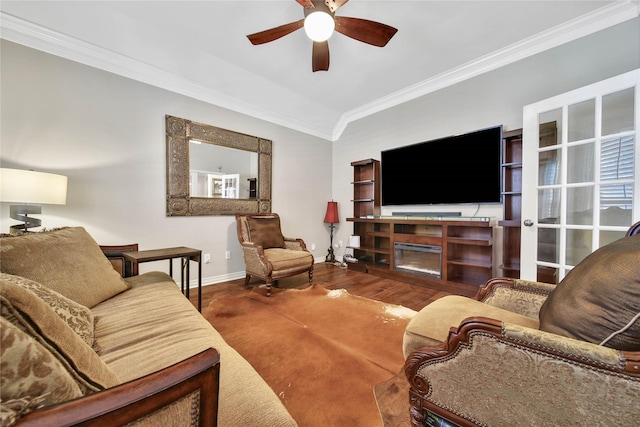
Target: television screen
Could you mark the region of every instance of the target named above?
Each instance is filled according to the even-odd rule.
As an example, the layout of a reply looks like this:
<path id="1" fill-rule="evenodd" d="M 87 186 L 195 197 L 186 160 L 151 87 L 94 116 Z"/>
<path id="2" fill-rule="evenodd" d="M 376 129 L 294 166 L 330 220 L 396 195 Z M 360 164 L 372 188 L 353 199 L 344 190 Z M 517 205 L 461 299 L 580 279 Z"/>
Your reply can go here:
<path id="1" fill-rule="evenodd" d="M 388 150 L 381 152 L 381 177 L 382 205 L 416 205 L 480 203 L 501 203 L 501 163 L 502 125 L 464 134 L 415 144 Z"/>

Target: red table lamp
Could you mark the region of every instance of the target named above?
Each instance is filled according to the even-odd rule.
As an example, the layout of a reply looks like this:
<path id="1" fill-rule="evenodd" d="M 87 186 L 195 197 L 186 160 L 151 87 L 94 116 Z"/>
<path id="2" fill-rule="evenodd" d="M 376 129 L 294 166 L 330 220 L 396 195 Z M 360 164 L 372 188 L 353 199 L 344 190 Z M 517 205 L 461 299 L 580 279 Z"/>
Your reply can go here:
<path id="1" fill-rule="evenodd" d="M 334 228 L 336 223 L 339 223 L 338 209 L 337 202 L 329 201 L 327 207 L 324 222 L 329 224 L 330 232 L 330 246 L 325 261 L 332 263 L 336 261 L 333 248 L 333 234 Z"/>

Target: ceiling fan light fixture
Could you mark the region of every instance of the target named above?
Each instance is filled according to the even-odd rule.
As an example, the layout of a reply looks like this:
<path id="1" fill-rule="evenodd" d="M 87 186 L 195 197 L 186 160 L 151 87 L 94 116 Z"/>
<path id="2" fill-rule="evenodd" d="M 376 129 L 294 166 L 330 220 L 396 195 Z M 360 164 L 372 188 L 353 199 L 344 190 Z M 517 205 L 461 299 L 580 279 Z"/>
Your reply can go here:
<path id="1" fill-rule="evenodd" d="M 307 35 L 310 39 L 316 42 L 322 42 L 328 40 L 333 33 L 335 28 L 335 22 L 333 17 L 329 14 L 323 11 L 317 11 L 307 15 L 304 22 L 304 28 Z"/>

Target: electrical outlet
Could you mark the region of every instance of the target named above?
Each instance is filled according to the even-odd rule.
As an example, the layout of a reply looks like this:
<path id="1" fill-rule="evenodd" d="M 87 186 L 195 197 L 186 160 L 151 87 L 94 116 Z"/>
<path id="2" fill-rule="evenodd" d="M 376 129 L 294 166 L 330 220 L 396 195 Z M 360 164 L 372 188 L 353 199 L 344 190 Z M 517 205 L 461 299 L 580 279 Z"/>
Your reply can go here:
<path id="1" fill-rule="evenodd" d="M 343 242 L 340 240 L 338 243 L 338 247 L 342 247 L 343 246 Z"/>
<path id="2" fill-rule="evenodd" d="M 206 265 L 207 264 L 211 262 L 211 255 L 209 253 L 205 253 L 203 257 L 204 258 L 203 261 Z"/>
<path id="3" fill-rule="evenodd" d="M 225 251 L 225 259 L 227 260 L 231 259 L 231 251 Z"/>
<path id="4" fill-rule="evenodd" d="M 312 251 L 316 249 L 316 244 L 314 243 L 311 244 L 311 249 Z"/>

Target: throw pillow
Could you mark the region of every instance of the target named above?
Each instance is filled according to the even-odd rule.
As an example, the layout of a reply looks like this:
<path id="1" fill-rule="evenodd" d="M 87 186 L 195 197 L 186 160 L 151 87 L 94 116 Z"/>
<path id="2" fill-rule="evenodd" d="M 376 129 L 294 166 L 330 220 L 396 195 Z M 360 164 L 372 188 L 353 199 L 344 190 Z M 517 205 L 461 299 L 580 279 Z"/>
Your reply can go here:
<path id="1" fill-rule="evenodd" d="M 29 291 L 49 305 L 60 318 L 67 323 L 68 326 L 90 346 L 94 345 L 94 316 L 90 309 L 69 299 L 58 293 L 34 281 L 18 276 L 11 275 L 6 273 L 0 273 L 0 285 L 7 281 L 13 283 Z"/>
<path id="2" fill-rule="evenodd" d="M 92 237 L 81 227 L 71 227 L 52 231 L 25 234 L 0 238 L 0 271 L 7 273 L 28 278 L 48 287 L 70 299 L 90 308 L 128 288 L 122 277 L 117 273 Z"/>
<path id="3" fill-rule="evenodd" d="M 0 425 L 7 427 L 13 426 L 21 417 L 30 413 L 39 408 L 44 406 L 44 400 L 46 395 L 33 398 L 27 397 L 5 400 L 0 401 Z"/>
<path id="4" fill-rule="evenodd" d="M 570 271 L 551 293 L 541 308 L 539 315 L 541 330 L 576 339 L 604 345 L 613 349 L 636 351 L 640 350 L 640 320 L 637 315 L 640 311 L 640 235 L 624 238 L 602 247 L 592 253 Z"/>
<path id="5" fill-rule="evenodd" d="M 285 248 L 284 239 L 281 230 L 279 217 L 270 217 L 247 217 L 247 221 L 249 230 L 249 237 L 252 242 L 263 247 L 263 249 L 276 248 Z"/>
<path id="6" fill-rule="evenodd" d="M 77 383 L 82 393 L 88 393 L 105 389 L 120 384 L 119 379 L 99 357 L 91 347 L 86 343 L 43 301 L 30 292 L 20 286 L 5 280 L 0 288 L 0 305 L 2 316 L 24 332 L 30 335 L 56 358 L 67 370 Z"/>
<path id="7" fill-rule="evenodd" d="M 33 338 L 3 317 L 0 320 L 0 330 L 2 346 L 2 360 L 0 398 L 2 402 L 2 425 L 23 414 L 25 409 L 16 408 L 15 400 L 24 399 L 28 402 L 37 402 L 35 406 L 46 406 L 83 396 L 77 384 L 68 372 L 57 359 Z M 26 407 L 32 406 L 27 402 Z"/>

